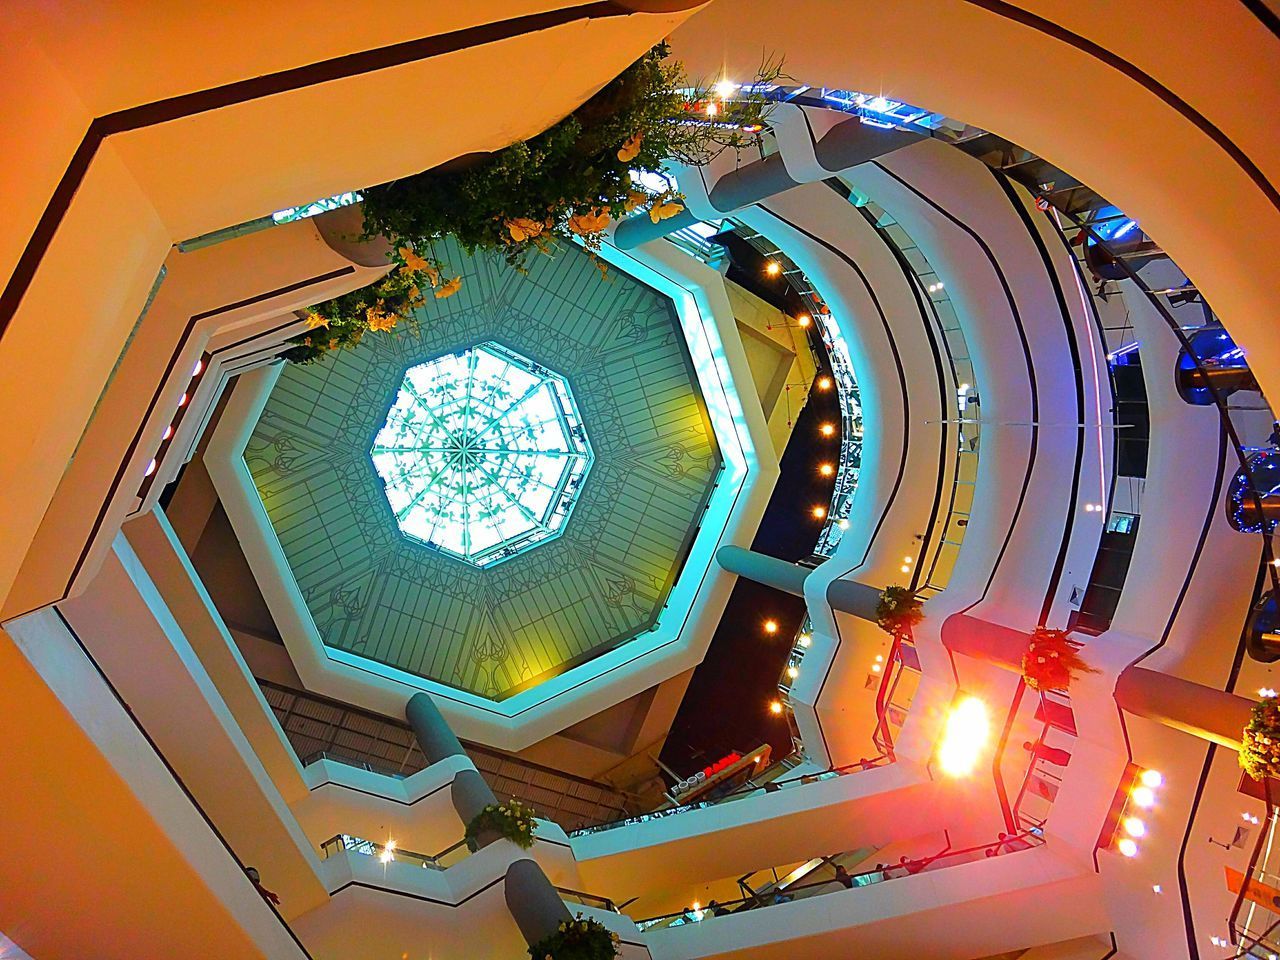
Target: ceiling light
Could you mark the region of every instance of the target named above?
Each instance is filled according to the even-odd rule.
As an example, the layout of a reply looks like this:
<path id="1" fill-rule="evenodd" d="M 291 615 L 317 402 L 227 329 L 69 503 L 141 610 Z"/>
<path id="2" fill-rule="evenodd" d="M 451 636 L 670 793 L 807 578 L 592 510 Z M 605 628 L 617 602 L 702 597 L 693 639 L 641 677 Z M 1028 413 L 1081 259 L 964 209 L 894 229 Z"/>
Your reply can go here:
<path id="1" fill-rule="evenodd" d="M 815 519 L 823 519 L 826 515 L 826 508 L 822 506 L 815 506 L 812 510 L 812 514 Z"/>
<path id="2" fill-rule="evenodd" d="M 829 437 L 835 434 L 835 428 L 833 424 L 829 423 L 824 423 L 819 428 L 819 432 L 824 436 Z"/>
<path id="3" fill-rule="evenodd" d="M 203 363 L 203 359 L 198 359 L 195 364 L 192 371 L 191 376 L 193 378 L 197 376 L 202 372 L 204 364 Z"/>
<path id="4" fill-rule="evenodd" d="M 1153 769 L 1147 769 L 1142 772 L 1139 779 L 1144 786 L 1154 789 L 1160 787 L 1164 781 L 1162 774 L 1158 771 Z"/>
<path id="5" fill-rule="evenodd" d="M 1126 857 L 1135 857 L 1138 851 L 1138 845 L 1133 839 L 1126 837 L 1119 840 L 1116 845 L 1120 853 Z"/>
<path id="6" fill-rule="evenodd" d="M 1138 806 L 1144 808 L 1148 808 L 1154 805 L 1155 797 L 1153 790 L 1145 786 L 1137 786 L 1131 792 L 1131 800 Z"/>
<path id="7" fill-rule="evenodd" d="M 948 714 L 939 750 L 939 761 L 944 772 L 952 776 L 965 776 L 973 771 L 990 736 L 990 723 L 986 706 L 982 701 L 974 697 L 966 697 L 953 707 Z"/>
<path id="8" fill-rule="evenodd" d="M 873 672 L 877 673 L 881 672 L 882 668 L 881 664 L 875 662 L 871 668 Z"/>
<path id="9" fill-rule="evenodd" d="M 719 111 L 719 106 L 714 102 L 708 102 L 706 105 L 706 115 L 713 118 Z"/>
<path id="10" fill-rule="evenodd" d="M 766 265 L 765 270 L 766 274 L 772 277 L 778 276 L 781 272 L 781 267 L 779 263 L 775 261 L 769 261 Z"/>
<path id="11" fill-rule="evenodd" d="M 775 634 L 778 630 L 778 623 L 772 619 L 764 621 L 764 631 L 770 635 Z"/>
<path id="12" fill-rule="evenodd" d="M 796 319 L 800 327 L 805 328 L 809 327 L 811 323 L 811 317 L 807 314 L 800 314 Z"/>
<path id="13" fill-rule="evenodd" d="M 830 377 L 824 376 L 819 378 L 816 382 L 818 389 L 823 390 L 829 390 L 832 386 L 832 381 Z"/>
<path id="14" fill-rule="evenodd" d="M 788 677 L 793 680 L 798 677 L 798 668 L 793 665 L 789 665 L 786 669 L 786 673 Z"/>
<path id="15" fill-rule="evenodd" d="M 799 635 L 798 641 L 800 646 L 807 649 L 811 643 L 811 636 L 805 632 Z"/>
<path id="16" fill-rule="evenodd" d="M 716 95 L 723 99 L 728 97 L 737 91 L 739 85 L 727 79 L 722 79 L 714 85 L 714 91 Z"/>
<path id="17" fill-rule="evenodd" d="M 1121 824 L 1128 835 L 1135 838 L 1139 838 L 1145 835 L 1146 831 L 1145 823 L 1140 819 L 1136 817 L 1126 817 Z"/>
<path id="18" fill-rule="evenodd" d="M 770 713 L 774 715 L 781 715 L 783 712 L 783 706 L 781 702 L 776 700 L 770 702 L 769 707 Z"/>
<path id="19" fill-rule="evenodd" d="M 838 525 L 839 529 L 843 531 L 849 529 L 849 524 L 848 520 L 839 520 Z"/>
<path id="20" fill-rule="evenodd" d="M 834 472 L 834 468 L 831 464 L 825 463 L 819 466 L 819 473 L 823 476 L 831 476 Z"/>

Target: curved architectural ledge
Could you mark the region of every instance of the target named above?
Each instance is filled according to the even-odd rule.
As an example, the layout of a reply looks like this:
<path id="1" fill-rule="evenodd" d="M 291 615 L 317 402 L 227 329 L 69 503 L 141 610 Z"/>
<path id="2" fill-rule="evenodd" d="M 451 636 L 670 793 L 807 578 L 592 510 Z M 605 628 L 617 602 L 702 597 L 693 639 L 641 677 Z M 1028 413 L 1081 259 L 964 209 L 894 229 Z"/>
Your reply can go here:
<path id="1" fill-rule="evenodd" d="M 498 702 L 324 645 L 291 572 L 243 458 L 244 448 L 279 369 L 255 370 L 237 387 L 208 446 L 205 462 L 301 679 L 310 690 L 387 715 L 401 715 L 406 701 L 416 692 L 430 692 L 459 736 L 503 749 L 518 750 L 696 665 L 702 659 L 734 579 L 713 562 L 717 547 L 752 537 L 779 471 L 769 435 L 720 274 L 666 244 L 627 254 L 607 244 L 600 255 L 609 263 L 672 298 L 724 460 L 724 467 L 662 618 L 653 630 L 532 688 Z"/>

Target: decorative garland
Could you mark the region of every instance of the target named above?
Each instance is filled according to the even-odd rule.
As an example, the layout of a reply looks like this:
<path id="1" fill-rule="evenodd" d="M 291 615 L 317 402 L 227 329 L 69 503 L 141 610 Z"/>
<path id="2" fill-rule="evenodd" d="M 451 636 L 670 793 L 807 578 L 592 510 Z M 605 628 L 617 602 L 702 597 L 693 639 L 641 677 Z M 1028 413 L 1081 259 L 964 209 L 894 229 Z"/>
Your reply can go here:
<path id="1" fill-rule="evenodd" d="M 1065 631 L 1038 626 L 1032 633 L 1022 660 L 1022 673 L 1027 686 L 1037 690 L 1068 690 L 1072 679 L 1077 674 L 1099 672 L 1087 664 L 1077 653 L 1083 644 L 1070 639 Z"/>
<path id="2" fill-rule="evenodd" d="M 300 363 L 320 359 L 329 350 L 356 345 L 367 331 L 386 332 L 410 318 L 428 284 L 439 299 L 456 293 L 462 282 L 460 275 L 441 281 L 449 272 L 434 251 L 437 240 L 453 236 L 467 254 L 495 251 L 523 273 L 530 253 L 553 254 L 559 241 L 581 242 L 604 276 L 607 266 L 596 256 L 610 223 L 642 208 L 654 223 L 682 212 L 684 200 L 662 168 L 669 160 L 692 166 L 705 164 L 723 151 L 758 145 L 772 102 L 759 92 L 782 77 L 781 63 L 765 60 L 751 83 L 743 87 L 722 82 L 710 88 L 691 83 L 679 62 L 666 63 L 670 50 L 664 41 L 653 48 L 569 115 L 540 134 L 492 153 L 464 156 L 431 170 L 363 190 L 363 239 L 387 238 L 396 252 L 390 255 L 397 272 L 369 289 L 348 294 L 315 307 L 308 316 L 310 331 L 295 338 L 286 358 Z"/>
<path id="3" fill-rule="evenodd" d="M 887 586 L 881 594 L 875 610 L 876 621 L 883 630 L 895 636 L 908 635 L 912 627 L 923 619 L 922 603 L 911 589 L 901 586 Z"/>
<path id="4" fill-rule="evenodd" d="M 1239 760 L 1240 767 L 1254 780 L 1261 781 L 1267 778 L 1280 777 L 1280 706 L 1275 698 L 1266 698 L 1253 705 L 1250 718 L 1243 731 Z"/>
<path id="5" fill-rule="evenodd" d="M 536 823 L 533 810 L 513 799 L 505 804 L 488 804 L 467 825 L 464 838 L 469 849 L 473 852 L 479 849 L 480 834 L 492 833 L 510 840 L 523 849 L 529 849 L 534 844 Z"/>
<path id="6" fill-rule="evenodd" d="M 578 915 L 576 919 L 562 922 L 556 932 L 528 948 L 531 960 L 612 960 L 619 955 L 620 936 L 611 932 L 601 922 Z"/>

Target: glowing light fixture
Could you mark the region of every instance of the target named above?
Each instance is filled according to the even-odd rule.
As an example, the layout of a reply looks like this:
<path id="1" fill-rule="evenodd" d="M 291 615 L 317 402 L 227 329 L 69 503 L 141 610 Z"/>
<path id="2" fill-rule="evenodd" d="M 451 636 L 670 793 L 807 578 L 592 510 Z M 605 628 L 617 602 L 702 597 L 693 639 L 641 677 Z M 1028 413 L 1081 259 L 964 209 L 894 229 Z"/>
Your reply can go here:
<path id="1" fill-rule="evenodd" d="M 1138 852 L 1138 845 L 1133 839 L 1126 837 L 1121 839 L 1117 843 L 1117 848 L 1121 854 L 1127 857 L 1134 857 Z"/>
<path id="2" fill-rule="evenodd" d="M 963 699 L 952 708 L 947 718 L 939 750 L 939 761 L 944 772 L 952 776 L 965 776 L 973 771 L 990 737 L 990 722 L 986 705 L 980 700 L 971 696 Z"/>
<path id="3" fill-rule="evenodd" d="M 835 432 L 835 426 L 830 423 L 824 423 L 819 427 L 819 431 L 823 436 L 828 437 L 833 436 Z"/>
<path id="4" fill-rule="evenodd" d="M 1163 776 L 1160 772 L 1153 769 L 1147 769 L 1141 774 L 1139 779 L 1143 785 L 1149 788 L 1158 788 L 1163 784 L 1164 780 Z"/>
<path id="5" fill-rule="evenodd" d="M 793 665 L 789 665 L 786 669 L 786 673 L 789 679 L 796 679 L 798 676 L 798 668 Z"/>
<path id="6" fill-rule="evenodd" d="M 394 861 L 394 854 L 397 844 L 395 840 L 389 840 L 382 851 L 379 855 L 379 860 L 384 864 L 389 863 Z"/>
<path id="7" fill-rule="evenodd" d="M 777 633 L 778 629 L 778 624 L 773 618 L 765 621 L 763 628 L 766 633 L 772 635 Z"/>
<path id="8" fill-rule="evenodd" d="M 1126 817 L 1121 824 L 1128 835 L 1135 838 L 1139 838 L 1145 835 L 1146 831 L 1146 825 L 1142 820 L 1136 817 Z"/>
<path id="9" fill-rule="evenodd" d="M 826 515 L 826 508 L 822 506 L 815 506 L 812 510 L 812 514 L 815 519 L 823 519 Z"/>
<path id="10" fill-rule="evenodd" d="M 780 274 L 782 269 L 780 264 L 776 261 L 770 261 L 766 264 L 765 271 L 768 276 L 775 277 Z"/>
<path id="11" fill-rule="evenodd" d="M 776 716 L 782 714 L 784 709 L 782 703 L 778 699 L 770 702 L 769 707 L 770 713 Z"/>
<path id="12" fill-rule="evenodd" d="M 714 102 L 709 102 L 706 106 L 706 116 L 713 117 L 719 113 L 719 105 Z"/>
<path id="13" fill-rule="evenodd" d="M 1153 806 L 1155 801 L 1155 796 L 1154 792 L 1150 787 L 1144 786 L 1137 786 L 1131 792 L 1131 798 L 1133 803 L 1142 808 L 1149 808 Z"/>
<path id="14" fill-rule="evenodd" d="M 827 376 L 823 376 L 817 379 L 816 385 L 819 390 L 827 390 L 831 389 L 833 382 L 831 378 Z"/>
<path id="15" fill-rule="evenodd" d="M 810 326 L 811 322 L 811 318 L 806 312 L 796 317 L 798 325 L 802 328 L 806 328 Z"/>
<path id="16" fill-rule="evenodd" d="M 825 463 L 819 466 L 819 473 L 823 476 L 831 476 L 834 472 L 834 468 L 831 464 Z"/>
<path id="17" fill-rule="evenodd" d="M 731 96 L 739 89 L 739 84 L 733 82 L 726 78 L 718 81 L 713 88 L 716 95 L 723 99 Z"/>
<path id="18" fill-rule="evenodd" d="M 810 635 L 806 633 L 801 633 L 798 639 L 799 645 L 803 648 L 807 648 L 811 645 L 812 639 Z"/>

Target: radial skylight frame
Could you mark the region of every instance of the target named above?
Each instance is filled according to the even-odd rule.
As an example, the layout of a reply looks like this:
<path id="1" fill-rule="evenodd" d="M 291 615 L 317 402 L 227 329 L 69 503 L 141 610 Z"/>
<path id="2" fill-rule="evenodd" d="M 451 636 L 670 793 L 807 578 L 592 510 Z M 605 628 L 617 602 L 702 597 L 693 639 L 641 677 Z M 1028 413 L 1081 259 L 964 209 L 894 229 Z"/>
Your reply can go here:
<path id="1" fill-rule="evenodd" d="M 490 567 L 558 537 L 563 532 L 595 457 L 566 378 L 493 340 L 410 366 L 369 453 L 401 534 L 449 557 L 482 568 Z"/>

